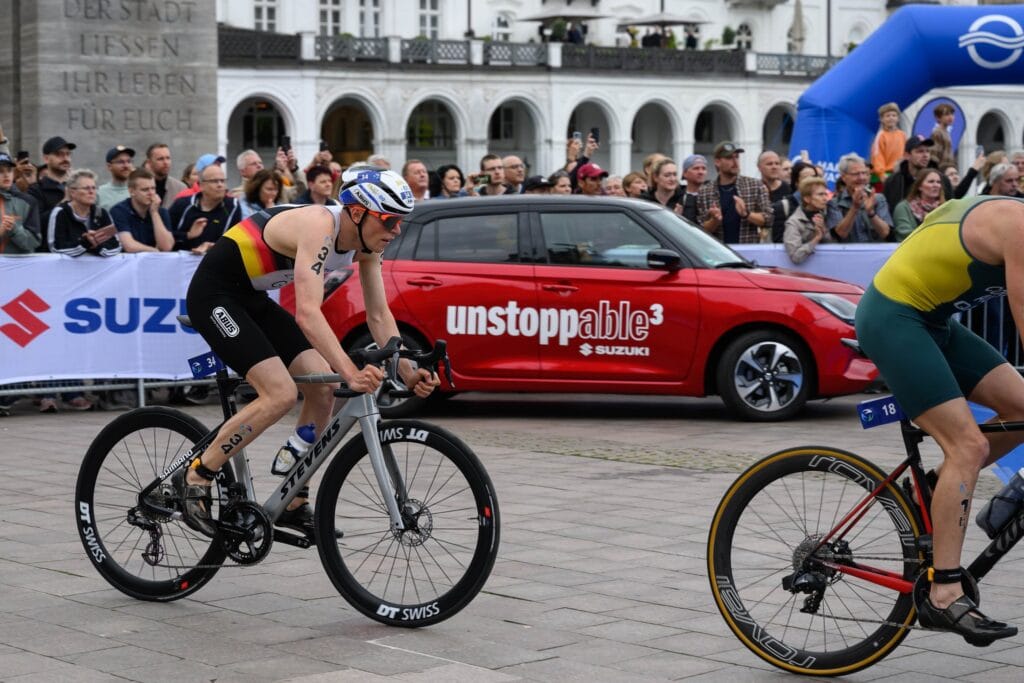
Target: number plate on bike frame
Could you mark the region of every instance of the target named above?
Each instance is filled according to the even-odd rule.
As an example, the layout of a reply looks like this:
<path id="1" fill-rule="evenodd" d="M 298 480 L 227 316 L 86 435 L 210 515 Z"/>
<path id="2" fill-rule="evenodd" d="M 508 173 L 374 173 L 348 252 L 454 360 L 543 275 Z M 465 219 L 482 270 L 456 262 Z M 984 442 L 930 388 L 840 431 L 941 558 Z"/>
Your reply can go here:
<path id="1" fill-rule="evenodd" d="M 887 396 L 858 403 L 858 413 L 863 428 L 867 429 L 902 420 L 906 416 L 893 396 Z"/>
<path id="2" fill-rule="evenodd" d="M 215 373 L 220 370 L 226 369 L 224 363 L 214 352 L 211 351 L 204 354 L 188 359 L 189 366 L 194 378 L 199 379 Z"/>

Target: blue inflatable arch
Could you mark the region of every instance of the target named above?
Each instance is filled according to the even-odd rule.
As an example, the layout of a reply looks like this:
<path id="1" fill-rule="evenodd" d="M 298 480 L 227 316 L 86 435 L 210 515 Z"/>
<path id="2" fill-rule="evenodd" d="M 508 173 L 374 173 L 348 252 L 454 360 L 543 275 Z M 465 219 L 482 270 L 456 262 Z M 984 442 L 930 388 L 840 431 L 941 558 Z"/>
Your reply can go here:
<path id="1" fill-rule="evenodd" d="M 1024 5 L 990 5 L 981 7 L 909 6 L 900 9 L 883 25 L 845 58 L 808 88 L 799 100 L 796 120 L 790 149 L 793 156 L 806 149 L 815 163 L 831 169 L 841 156 L 852 151 L 866 158 L 878 127 L 877 109 L 883 103 L 894 101 L 904 108 L 932 89 L 952 86 L 994 84 L 1024 84 Z"/>

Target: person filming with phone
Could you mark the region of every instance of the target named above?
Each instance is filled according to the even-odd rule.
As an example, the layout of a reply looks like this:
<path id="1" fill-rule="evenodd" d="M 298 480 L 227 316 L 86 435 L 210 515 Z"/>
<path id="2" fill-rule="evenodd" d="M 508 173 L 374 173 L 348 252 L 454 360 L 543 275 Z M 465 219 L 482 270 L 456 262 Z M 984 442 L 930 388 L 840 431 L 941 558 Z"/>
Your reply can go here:
<path id="1" fill-rule="evenodd" d="M 514 189 L 505 182 L 504 164 L 501 157 L 495 154 L 487 154 L 480 159 L 480 173 L 469 174 L 469 182 L 476 186 L 477 195 L 485 196 L 493 196 L 516 193 Z"/>
<path id="2" fill-rule="evenodd" d="M 888 203 L 885 196 L 874 192 L 870 186 L 868 166 L 863 158 L 853 152 L 840 157 L 838 169 L 843 186 L 828 203 L 826 218 L 826 226 L 835 240 L 842 243 L 889 241 L 892 236 L 892 220 Z"/>

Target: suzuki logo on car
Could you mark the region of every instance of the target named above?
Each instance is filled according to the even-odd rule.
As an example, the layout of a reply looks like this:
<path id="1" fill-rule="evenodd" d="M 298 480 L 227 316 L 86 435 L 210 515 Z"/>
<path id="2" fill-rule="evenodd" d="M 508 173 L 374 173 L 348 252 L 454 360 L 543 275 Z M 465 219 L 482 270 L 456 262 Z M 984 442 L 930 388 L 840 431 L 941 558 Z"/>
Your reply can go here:
<path id="1" fill-rule="evenodd" d="M 572 339 L 633 342 L 643 341 L 648 338 L 651 326 L 661 325 L 664 320 L 664 306 L 657 303 L 650 305 L 649 309 L 634 309 L 631 301 L 620 301 L 616 304 L 602 299 L 596 308 L 572 309 L 522 307 L 515 301 L 509 301 L 503 306 L 448 306 L 446 331 L 450 334 L 538 337 L 540 345 L 546 345 L 555 338 L 559 346 L 567 346 Z"/>

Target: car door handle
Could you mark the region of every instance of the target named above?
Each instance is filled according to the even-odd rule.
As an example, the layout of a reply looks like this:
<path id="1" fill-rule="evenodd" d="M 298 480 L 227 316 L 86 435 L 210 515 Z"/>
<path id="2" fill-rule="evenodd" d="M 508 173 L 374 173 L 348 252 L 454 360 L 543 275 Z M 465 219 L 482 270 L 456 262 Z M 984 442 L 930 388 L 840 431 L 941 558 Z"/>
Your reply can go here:
<path id="1" fill-rule="evenodd" d="M 444 283 L 436 278 L 428 276 L 426 277 L 415 278 L 408 280 L 408 284 L 415 286 L 428 287 L 435 287 L 440 286 Z"/>
<path id="2" fill-rule="evenodd" d="M 545 291 L 560 293 L 569 293 L 578 291 L 580 289 L 574 285 L 560 284 L 544 284 L 540 287 Z"/>

